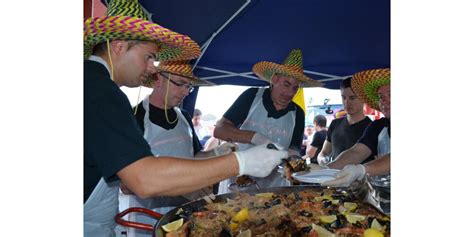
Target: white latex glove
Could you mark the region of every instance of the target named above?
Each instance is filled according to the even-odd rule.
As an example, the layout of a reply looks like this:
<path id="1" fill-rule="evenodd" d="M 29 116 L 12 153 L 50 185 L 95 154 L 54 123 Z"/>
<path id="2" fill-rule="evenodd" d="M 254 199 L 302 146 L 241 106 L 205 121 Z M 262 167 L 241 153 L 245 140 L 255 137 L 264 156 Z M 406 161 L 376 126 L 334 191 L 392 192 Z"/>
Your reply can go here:
<path id="1" fill-rule="evenodd" d="M 261 134 L 256 132 L 253 136 L 251 140 L 251 144 L 258 145 L 256 146 L 264 144 L 272 143 L 272 141 L 265 136 Z"/>
<path id="2" fill-rule="evenodd" d="M 215 156 L 219 156 L 223 155 L 228 154 L 234 151 L 237 151 L 238 147 L 237 145 L 229 142 L 226 142 L 218 146 L 212 150 L 214 155 Z"/>
<path id="3" fill-rule="evenodd" d="M 336 174 L 336 179 L 327 181 L 322 183 L 320 185 L 327 186 L 347 187 L 349 186 L 356 180 L 362 180 L 366 173 L 365 167 L 364 166 L 360 164 L 354 165 L 350 164 L 352 165 L 347 165 L 340 171 Z"/>
<path id="4" fill-rule="evenodd" d="M 317 159 L 318 164 L 323 165 L 325 165 L 329 163 L 330 159 L 330 157 L 328 156 L 318 156 Z"/>
<path id="5" fill-rule="evenodd" d="M 234 152 L 239 164 L 239 176 L 244 175 L 248 175 L 256 177 L 264 177 L 268 176 L 275 167 L 280 164 L 282 159 L 288 157 L 288 151 L 276 150 L 267 148 L 267 144 L 263 144 L 248 149 L 244 151 Z M 276 145 L 279 149 L 281 148 L 277 145 Z"/>

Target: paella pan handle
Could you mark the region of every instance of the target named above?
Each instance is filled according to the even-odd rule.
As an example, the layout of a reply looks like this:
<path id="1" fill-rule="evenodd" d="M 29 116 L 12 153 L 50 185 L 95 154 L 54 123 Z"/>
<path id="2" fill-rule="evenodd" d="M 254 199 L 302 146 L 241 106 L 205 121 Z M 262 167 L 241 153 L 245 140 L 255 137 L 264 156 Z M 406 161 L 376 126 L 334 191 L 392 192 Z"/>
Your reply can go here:
<path id="1" fill-rule="evenodd" d="M 155 212 L 145 208 L 133 207 L 125 210 L 119 213 L 115 216 L 115 220 L 117 224 L 127 227 L 131 227 L 139 229 L 153 231 L 154 227 L 151 225 L 137 222 L 127 221 L 121 218 L 123 217 L 129 213 L 134 212 L 142 213 L 153 217 L 159 219 L 162 217 L 162 214 Z"/>

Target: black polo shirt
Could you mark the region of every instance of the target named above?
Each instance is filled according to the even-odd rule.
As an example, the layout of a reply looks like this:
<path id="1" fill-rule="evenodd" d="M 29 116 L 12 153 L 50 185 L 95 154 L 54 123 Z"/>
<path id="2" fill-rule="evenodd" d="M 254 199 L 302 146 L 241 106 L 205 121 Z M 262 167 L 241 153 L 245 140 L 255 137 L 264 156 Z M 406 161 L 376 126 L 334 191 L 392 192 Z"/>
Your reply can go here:
<path id="1" fill-rule="evenodd" d="M 270 89 L 266 88 L 263 94 L 262 99 L 264 107 L 267 112 L 267 117 L 277 119 L 285 115 L 291 111 L 296 111 L 296 119 L 292 137 L 289 147 L 295 150 L 300 151 L 303 138 L 304 124 L 304 111 L 297 105 L 291 101 L 287 108 L 280 110 L 276 110 L 272 102 Z M 235 126 L 240 127 L 247 117 L 253 101 L 254 100 L 258 90 L 258 88 L 250 88 L 243 92 L 225 113 L 223 117 L 231 121 Z"/>
<path id="2" fill-rule="evenodd" d="M 144 157 L 152 155 L 149 145 L 143 137 L 137 124 L 132 112 L 131 106 L 127 97 L 111 79 L 107 69 L 101 64 L 97 62 L 86 60 L 84 63 L 84 202 L 87 200 L 102 176 L 107 181 L 112 181 L 118 179 L 117 172 L 132 163 Z"/>
<path id="3" fill-rule="evenodd" d="M 379 119 L 374 121 L 369 124 L 365 130 L 363 135 L 358 142 L 363 144 L 370 148 L 374 156 L 378 154 L 377 148 L 378 146 L 378 137 L 383 128 L 387 127 L 389 136 L 390 136 L 390 120 L 386 118 L 381 118 Z"/>

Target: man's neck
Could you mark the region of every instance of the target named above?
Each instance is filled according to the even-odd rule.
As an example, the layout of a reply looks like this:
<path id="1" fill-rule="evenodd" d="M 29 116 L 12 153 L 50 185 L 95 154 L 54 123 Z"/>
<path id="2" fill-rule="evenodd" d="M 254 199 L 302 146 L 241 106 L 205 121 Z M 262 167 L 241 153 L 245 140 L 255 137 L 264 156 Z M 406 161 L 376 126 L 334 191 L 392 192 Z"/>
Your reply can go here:
<path id="1" fill-rule="evenodd" d="M 276 104 L 274 101 L 273 104 L 275 108 L 277 111 L 286 109 L 288 106 L 289 105 L 284 106 Z"/>
<path id="2" fill-rule="evenodd" d="M 364 113 L 362 112 L 363 113 L 358 113 L 353 115 L 347 114 L 347 120 L 349 123 L 350 124 L 354 124 L 361 121 L 366 117 Z"/>
<path id="3" fill-rule="evenodd" d="M 112 71 L 114 68 L 109 65 L 112 65 L 109 59 L 109 57 L 107 57 L 104 55 L 94 55 L 90 57 L 95 57 L 94 61 L 95 60 L 97 60 L 103 64 L 106 68 L 109 73 L 110 76 L 112 81 L 114 81 L 117 85 L 119 87 L 123 86 L 118 77 L 117 73 L 114 74 Z"/>
<path id="4" fill-rule="evenodd" d="M 155 107 L 165 110 L 165 104 L 163 100 L 156 94 L 158 93 L 154 91 L 150 94 L 149 98 L 149 102 Z M 170 109 L 169 107 L 166 109 Z"/>

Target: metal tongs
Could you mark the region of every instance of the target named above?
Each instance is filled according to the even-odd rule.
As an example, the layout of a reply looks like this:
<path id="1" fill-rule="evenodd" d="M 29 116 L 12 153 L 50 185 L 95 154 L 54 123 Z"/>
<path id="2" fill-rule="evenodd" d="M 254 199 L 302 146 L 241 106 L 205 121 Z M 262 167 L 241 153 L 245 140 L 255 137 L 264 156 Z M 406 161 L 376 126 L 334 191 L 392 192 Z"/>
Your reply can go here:
<path id="1" fill-rule="evenodd" d="M 208 194 L 204 189 L 200 189 L 200 191 L 205 195 L 202 198 L 208 203 L 210 204 L 213 203 L 213 202 L 216 198 L 214 194 L 212 193 Z"/>

